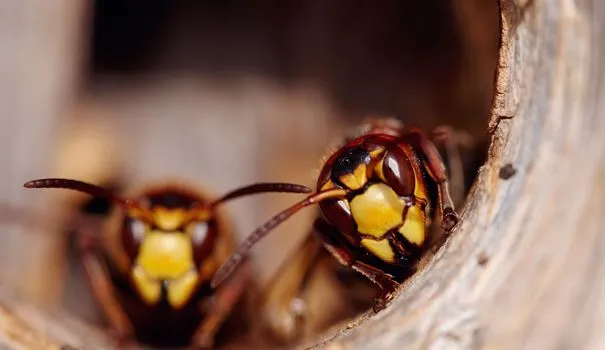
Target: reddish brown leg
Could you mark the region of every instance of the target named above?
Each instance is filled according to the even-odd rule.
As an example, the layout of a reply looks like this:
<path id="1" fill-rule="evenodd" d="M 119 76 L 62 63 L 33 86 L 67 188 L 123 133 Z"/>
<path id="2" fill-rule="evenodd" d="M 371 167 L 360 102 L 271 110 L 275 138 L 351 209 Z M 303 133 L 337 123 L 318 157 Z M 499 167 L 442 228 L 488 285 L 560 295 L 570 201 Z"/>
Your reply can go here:
<path id="1" fill-rule="evenodd" d="M 392 298 L 394 292 L 399 284 L 393 280 L 391 276 L 376 268 L 362 262 L 356 260 L 353 253 L 345 245 L 341 244 L 338 238 L 338 233 L 324 220 L 320 218 L 316 220 L 314 224 L 315 232 L 328 251 L 342 264 L 353 269 L 366 277 L 376 284 L 381 288 L 381 294 L 375 299 L 374 308 L 375 312 L 381 311 Z"/>
<path id="2" fill-rule="evenodd" d="M 196 331 L 192 340 L 192 344 L 190 348 L 198 350 L 205 349 L 212 349 L 214 345 L 214 339 L 216 334 L 221 326 L 230 314 L 232 310 L 244 293 L 248 285 L 250 274 L 249 264 L 244 263 L 236 272 L 217 289 L 214 295 L 210 306 L 202 322 Z"/>
<path id="3" fill-rule="evenodd" d="M 438 203 L 442 216 L 442 227 L 449 233 L 459 221 L 459 216 L 455 211 L 453 201 L 449 189 L 449 183 L 445 166 L 443 160 L 434 144 L 428 139 L 418 130 L 412 129 L 406 137 L 407 141 L 416 146 L 425 158 L 425 163 L 428 168 L 431 177 L 436 183 L 438 187 L 438 193 L 439 199 Z"/>
<path id="4" fill-rule="evenodd" d="M 110 324 L 110 332 L 114 334 L 119 344 L 119 348 L 136 348 L 136 343 L 134 340 L 132 325 L 128 318 L 115 297 L 112 285 L 106 268 L 99 258 L 95 251 L 97 241 L 87 229 L 80 229 L 77 233 L 77 239 L 83 265 L 96 300 L 99 304 Z"/>
<path id="5" fill-rule="evenodd" d="M 450 192 L 454 205 L 462 204 L 464 197 L 464 189 L 465 185 L 463 161 L 461 155 L 461 147 L 469 148 L 472 147 L 472 136 L 464 131 L 459 131 L 448 125 L 443 125 L 433 129 L 433 139 L 436 144 L 442 146 L 445 150 L 448 159 L 449 171 Z"/>
<path id="6" fill-rule="evenodd" d="M 433 131 L 433 139 L 437 145 L 441 145 L 445 148 L 448 158 L 451 187 L 452 198 L 455 205 L 461 205 L 464 200 L 465 185 L 464 172 L 464 163 L 462 159 L 462 150 L 476 150 L 477 139 L 467 131 L 455 129 L 448 125 L 442 125 L 437 127 Z"/>

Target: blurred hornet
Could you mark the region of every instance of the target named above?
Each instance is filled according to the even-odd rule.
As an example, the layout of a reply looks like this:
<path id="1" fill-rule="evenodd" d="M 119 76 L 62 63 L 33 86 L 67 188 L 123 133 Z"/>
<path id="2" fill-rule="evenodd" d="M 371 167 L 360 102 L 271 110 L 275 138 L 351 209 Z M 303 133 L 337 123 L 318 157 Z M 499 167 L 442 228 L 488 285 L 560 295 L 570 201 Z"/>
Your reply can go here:
<path id="1" fill-rule="evenodd" d="M 73 190 L 108 199 L 122 209 L 110 220 L 101 235 L 96 235 L 84 225 L 76 231 L 76 238 L 84 267 L 96 299 L 120 345 L 134 345 L 137 340 L 155 345 L 168 346 L 189 346 L 196 349 L 205 349 L 213 347 L 215 335 L 245 292 L 250 279 L 248 267 L 243 268 L 217 289 L 210 288 L 209 282 L 217 269 L 236 248 L 226 220 L 217 208 L 227 201 L 251 194 L 273 192 L 308 193 L 312 190 L 300 185 L 280 183 L 259 183 L 234 190 L 217 199 L 211 199 L 208 195 L 187 186 L 171 184 L 143 189 L 131 198 L 122 198 L 100 187 L 76 180 L 52 178 L 30 181 L 25 184 L 25 188 L 60 188 Z"/>
<path id="2" fill-rule="evenodd" d="M 347 140 L 345 145 L 337 149 L 325 162 L 317 179 L 316 192 L 276 215 L 253 232 L 239 247 L 234 255 L 215 273 L 211 285 L 218 286 L 244 261 L 251 248 L 274 228 L 304 207 L 318 203 L 323 216 L 318 218 L 313 225 L 315 235 L 326 249 L 341 264 L 363 275 L 382 290 L 372 305 L 375 312 L 383 309 L 392 298 L 399 284 L 414 271 L 415 264 L 430 245 L 431 238 L 432 219 L 438 219 L 445 233 L 450 233 L 459 221 L 450 192 L 448 178 L 443 161 L 435 145 L 420 130 L 413 128 L 407 129 L 395 119 L 374 119 L 369 122 L 361 135 Z"/>

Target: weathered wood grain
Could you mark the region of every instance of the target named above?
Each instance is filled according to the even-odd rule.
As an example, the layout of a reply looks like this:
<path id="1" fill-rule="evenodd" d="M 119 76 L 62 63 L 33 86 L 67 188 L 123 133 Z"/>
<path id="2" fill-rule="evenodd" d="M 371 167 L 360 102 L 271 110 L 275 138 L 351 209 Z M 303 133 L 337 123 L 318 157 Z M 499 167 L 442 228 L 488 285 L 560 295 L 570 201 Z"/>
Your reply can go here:
<path id="1" fill-rule="evenodd" d="M 54 312 L 45 312 L 35 307 L 15 294 L 3 289 L 0 292 L 0 349 L 38 349 L 42 350 L 59 349 L 105 349 L 112 348 L 112 344 L 107 338 L 103 332 L 96 328 L 77 321 L 65 314 Z"/>

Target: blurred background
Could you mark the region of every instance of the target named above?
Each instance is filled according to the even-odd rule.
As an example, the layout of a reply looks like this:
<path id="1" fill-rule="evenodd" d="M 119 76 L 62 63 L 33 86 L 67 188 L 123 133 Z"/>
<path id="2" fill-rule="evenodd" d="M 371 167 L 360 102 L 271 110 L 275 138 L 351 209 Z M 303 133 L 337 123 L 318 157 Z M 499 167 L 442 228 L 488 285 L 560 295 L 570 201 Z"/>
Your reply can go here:
<path id="1" fill-rule="evenodd" d="M 26 191 L 20 186 L 29 179 L 62 175 L 104 185 L 115 185 L 123 193 L 159 181 L 174 179 L 196 183 L 218 195 L 236 187 L 258 181 L 286 181 L 313 186 L 321 158 L 344 132 L 370 115 L 394 116 L 429 130 L 444 123 L 465 130 L 480 139 L 485 138 L 487 115 L 491 100 L 498 45 L 498 18 L 496 1 L 471 0 L 451 2 L 432 0 L 421 2 L 307 1 L 81 0 L 5 0 L 0 3 L 0 87 L 1 199 L 3 209 L 0 273 L 2 284 L 47 307 L 67 308 L 89 321 L 97 318 L 86 284 L 77 278 L 79 265 L 70 257 L 68 240 L 58 233 L 66 217 L 64 210 L 83 198 L 59 191 Z M 255 275 L 261 284 L 268 280 L 308 230 L 314 212 L 310 209 L 291 219 L 254 250 Z M 231 216 L 240 239 L 274 213 L 296 200 L 290 195 L 266 195 L 234 201 L 226 207 Z M 24 208 L 54 218 L 34 226 L 20 214 Z"/>

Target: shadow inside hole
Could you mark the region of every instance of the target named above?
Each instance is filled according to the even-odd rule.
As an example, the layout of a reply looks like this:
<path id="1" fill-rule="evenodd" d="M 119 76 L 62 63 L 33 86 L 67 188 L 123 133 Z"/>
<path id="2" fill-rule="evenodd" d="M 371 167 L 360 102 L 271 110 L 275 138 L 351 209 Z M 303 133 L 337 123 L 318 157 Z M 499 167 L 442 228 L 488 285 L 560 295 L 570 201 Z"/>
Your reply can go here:
<path id="1" fill-rule="evenodd" d="M 465 173 L 465 190 L 470 187 L 477 169 L 483 161 L 486 142 L 484 136 L 488 110 L 491 101 L 498 46 L 498 21 L 496 3 L 475 0 L 456 4 L 437 1 L 407 2 L 392 0 L 370 5 L 359 1 L 338 1 L 329 3 L 317 0 L 290 3 L 249 1 L 180 1 L 156 0 L 144 2 L 133 0 L 97 0 L 95 6 L 88 84 L 92 86 L 107 76 L 119 76 L 127 80 L 153 74 L 167 74 L 199 76 L 228 81 L 248 76 L 259 76 L 279 83 L 284 89 L 301 84 L 316 86 L 336 105 L 338 116 L 350 124 L 356 124 L 369 114 L 395 115 L 407 124 L 414 124 L 428 130 L 440 124 L 448 124 L 467 131 L 478 140 L 471 148 L 462 150 Z M 325 312 L 334 313 L 304 330 L 303 339 L 312 338 L 328 327 L 351 317 L 368 308 L 377 289 L 358 276 L 331 263 L 334 279 L 349 294 L 340 299 L 341 305 Z M 229 341 L 229 331 L 223 331 L 222 341 Z"/>
<path id="2" fill-rule="evenodd" d="M 261 76 L 288 87 L 306 83 L 316 86 L 333 100 L 344 116 L 358 120 L 369 114 L 396 114 L 405 121 L 429 128 L 444 121 L 480 133 L 484 131 L 485 115 L 489 107 L 496 58 L 498 21 L 495 2 L 470 1 L 456 5 L 435 0 L 420 3 L 391 0 L 375 4 L 358 1 L 350 2 L 339 1 L 327 3 L 317 0 L 290 3 L 246 1 L 211 2 L 154 0 L 143 4 L 136 0 L 100 0 L 95 2 L 89 80 L 94 85 L 95 79 L 106 75 L 135 76 L 161 72 L 168 74 L 199 75 L 225 80 L 248 76 Z"/>

